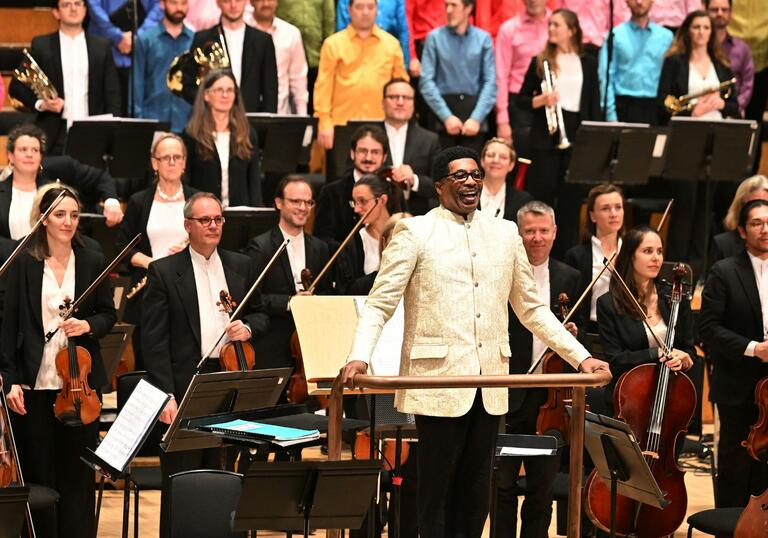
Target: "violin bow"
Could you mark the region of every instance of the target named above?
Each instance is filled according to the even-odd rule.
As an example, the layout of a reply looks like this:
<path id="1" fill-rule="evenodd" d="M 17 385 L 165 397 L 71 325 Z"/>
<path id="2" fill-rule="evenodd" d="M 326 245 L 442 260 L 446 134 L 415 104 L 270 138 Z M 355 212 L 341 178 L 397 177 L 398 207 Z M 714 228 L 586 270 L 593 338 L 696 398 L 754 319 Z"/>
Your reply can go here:
<path id="1" fill-rule="evenodd" d="M 660 233 L 669 215 L 674 203 L 674 198 L 669 200 L 669 201 L 663 214 L 661 219 L 658 224 L 656 230 L 657 233 Z"/>

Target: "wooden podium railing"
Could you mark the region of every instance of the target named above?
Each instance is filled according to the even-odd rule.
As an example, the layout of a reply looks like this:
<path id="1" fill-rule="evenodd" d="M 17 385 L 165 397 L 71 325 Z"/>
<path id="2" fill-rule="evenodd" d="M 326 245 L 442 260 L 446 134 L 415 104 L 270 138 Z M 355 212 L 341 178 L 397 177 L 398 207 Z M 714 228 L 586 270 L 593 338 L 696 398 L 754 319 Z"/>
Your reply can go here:
<path id="1" fill-rule="evenodd" d="M 573 393 L 570 442 L 568 517 L 568 538 L 580 538 L 585 410 L 585 387 L 600 387 L 609 383 L 612 377 L 607 371 L 590 374 L 524 374 L 500 376 L 431 376 L 427 377 L 399 376 L 386 377 L 382 376 L 357 375 L 353 378 L 357 389 L 406 389 L 473 388 L 526 388 L 573 387 Z M 328 459 L 334 461 L 341 460 L 341 430 L 343 386 L 340 376 L 334 380 L 330 397 L 328 440 Z"/>

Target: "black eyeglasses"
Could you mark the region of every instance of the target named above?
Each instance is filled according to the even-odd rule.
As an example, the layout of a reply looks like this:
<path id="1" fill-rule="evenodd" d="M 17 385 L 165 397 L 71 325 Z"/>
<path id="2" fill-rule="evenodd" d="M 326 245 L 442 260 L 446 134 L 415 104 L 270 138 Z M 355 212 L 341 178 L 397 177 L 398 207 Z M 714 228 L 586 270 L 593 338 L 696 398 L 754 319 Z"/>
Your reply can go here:
<path id="1" fill-rule="evenodd" d="M 478 181 L 482 181 L 484 178 L 484 171 L 480 169 L 475 169 L 471 171 L 464 170 L 462 169 L 441 178 L 441 180 L 449 179 L 456 183 L 460 183 L 464 182 L 471 176 L 473 180 Z"/>
<path id="2" fill-rule="evenodd" d="M 198 221 L 197 222 L 204 227 L 210 227 L 211 223 L 214 223 L 216 227 L 224 225 L 225 219 L 222 215 L 217 217 L 189 217 L 188 220 Z"/>

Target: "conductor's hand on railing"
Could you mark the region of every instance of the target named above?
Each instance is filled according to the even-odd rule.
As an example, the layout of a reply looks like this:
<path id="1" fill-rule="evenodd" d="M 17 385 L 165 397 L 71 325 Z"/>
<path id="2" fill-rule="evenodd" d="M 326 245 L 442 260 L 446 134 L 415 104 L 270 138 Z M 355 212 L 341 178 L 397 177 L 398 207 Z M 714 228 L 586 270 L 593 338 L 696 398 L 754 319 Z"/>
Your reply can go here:
<path id="1" fill-rule="evenodd" d="M 609 364 L 606 362 L 599 359 L 593 357 L 589 357 L 583 361 L 580 365 L 580 371 L 586 373 L 595 373 L 601 371 L 610 373 Z"/>
<path id="2" fill-rule="evenodd" d="M 368 366 L 364 361 L 357 360 L 348 362 L 340 371 L 340 374 L 342 382 L 346 387 L 351 389 L 355 388 L 354 381 L 354 376 L 358 374 L 366 374 Z"/>

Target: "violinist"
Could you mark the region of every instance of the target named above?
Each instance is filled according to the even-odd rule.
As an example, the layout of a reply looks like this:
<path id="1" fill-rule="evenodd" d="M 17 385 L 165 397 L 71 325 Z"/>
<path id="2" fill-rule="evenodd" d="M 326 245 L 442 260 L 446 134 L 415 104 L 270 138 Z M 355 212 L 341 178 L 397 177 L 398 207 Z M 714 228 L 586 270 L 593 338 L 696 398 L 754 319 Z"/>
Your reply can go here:
<path id="1" fill-rule="evenodd" d="M 606 389 L 606 406 L 613 413 L 613 390 L 620 375 L 641 364 L 662 362 L 673 371 L 687 371 L 693 366 L 696 356 L 693 340 L 693 329 L 690 302 L 685 296 L 680 305 L 673 348 L 666 357 L 651 332 L 643 322 L 640 314 L 616 277 L 612 276 L 608 292 L 597 299 L 597 317 L 600 339 L 614 375 L 613 379 Z M 630 230 L 624 237 L 624 242 L 615 262 L 615 270 L 621 276 L 644 311 L 644 315 L 659 341 L 663 343 L 667 332 L 670 310 L 665 294 L 669 293 L 658 277 L 664 258 L 661 238 L 658 233 L 650 228 L 643 226 Z"/>
<path id="2" fill-rule="evenodd" d="M 294 363 L 289 345 L 295 328 L 290 308 L 290 299 L 295 294 L 307 294 L 302 284 L 301 271 L 306 268 L 316 277 L 329 259 L 328 244 L 303 231 L 314 204 L 312 189 L 306 178 L 295 175 L 287 175 L 276 186 L 275 206 L 279 213 L 279 222 L 274 228 L 250 240 L 245 251 L 251 258 L 257 275 L 261 272 L 286 238 L 290 240 L 285 252 L 280 258 L 276 267 L 265 276 L 260 288 L 265 309 L 270 319 L 270 330 L 256 338 L 255 348 L 258 359 L 257 368 L 293 367 Z M 332 290 L 332 278 L 325 278 L 318 283 L 317 294 L 329 294 Z"/>
<path id="3" fill-rule="evenodd" d="M 106 280 L 82 304 L 74 317 L 61 321 L 59 307 L 66 298 L 77 299 L 100 274 L 105 264 L 101 254 L 83 247 L 77 229 L 80 212 L 80 201 L 68 188 L 52 188 L 44 194 L 39 205 L 40 212 L 45 212 L 63 189 L 66 195 L 30 240 L 31 246 L 16 259 L 6 275 L 7 279 L 0 353 L 0 367 L 9 406 L 12 410 L 21 466 L 26 480 L 55 489 L 62 496 L 57 511 L 58 536 L 93 537 L 95 491 L 93 472 L 79 460 L 86 447 L 95 448 L 99 422 L 78 426 L 65 425 L 54 416 L 53 405 L 62 383 L 54 363 L 57 353 L 66 348 L 69 337 L 91 354 L 90 387 L 102 387 L 107 382 L 98 342 L 112 327 L 116 319 L 111 286 Z M 47 528 L 49 521 L 34 521 L 38 536 L 57 536 L 57 528 Z M 44 335 L 56 326 L 60 329 L 47 344 Z"/>
<path id="4" fill-rule="evenodd" d="M 231 322 L 216 304 L 221 290 L 227 290 L 238 304 L 256 279 L 250 259 L 246 256 L 218 248 L 224 224 L 221 202 L 213 194 L 199 192 L 189 197 L 184 206 L 184 227 L 189 236 L 189 247 L 149 264 L 147 284 L 143 292 L 142 319 L 142 348 L 146 369 L 153 384 L 173 396 L 158 419 L 166 425 L 172 422 L 203 354 L 207 353 L 221 332 L 226 328 L 226 335 L 203 366 L 202 373 L 219 371 L 219 348 L 228 341 L 247 341 L 267 330 L 269 319 L 263 311 L 258 294 L 254 295 L 242 318 Z M 161 453 L 161 469 L 163 476 L 161 504 L 161 536 L 168 536 L 168 477 L 174 473 L 192 469 L 221 467 L 221 450 Z"/>
<path id="5" fill-rule="evenodd" d="M 755 387 L 758 381 L 768 375 L 768 201 L 759 199 L 746 203 L 739 214 L 738 231 L 746 246 L 746 251 L 715 263 L 710 271 L 704 288 L 700 321 L 700 334 L 707 352 L 713 360 L 710 397 L 717 406 L 720 423 L 718 450 L 718 472 L 715 498 L 717 507 L 746 506 L 750 495 L 761 495 L 768 487 L 768 468 L 764 463 L 753 460 L 740 442 L 747 439 L 750 425 L 756 422 L 759 410 L 754 401 Z"/>
<path id="6" fill-rule="evenodd" d="M 520 536 L 530 538 L 547 538 L 552 510 L 553 482 L 559 468 L 560 457 L 559 453 L 553 456 L 519 457 L 504 457 L 498 459 L 495 523 L 495 537 L 516 537 L 518 493 L 516 485 L 524 462 L 528 486 L 521 512 L 522 525 Z M 516 217 L 524 248 L 532 268 L 539 299 L 557 313 L 560 294 L 564 293 L 574 301 L 578 296 L 580 275 L 578 271 L 550 256 L 557 231 L 554 210 L 543 202 L 532 201 L 520 207 Z M 509 389 L 509 408 L 506 418 L 506 433 L 535 435 L 539 408 L 547 398 L 547 389 Z M 510 314 L 509 321 L 510 344 L 514 352 L 510 362 L 510 374 L 525 374 L 531 366 L 547 349 L 546 344 L 522 325 L 516 316 Z M 564 327 L 576 337 L 579 327 L 573 322 L 568 322 Z"/>

